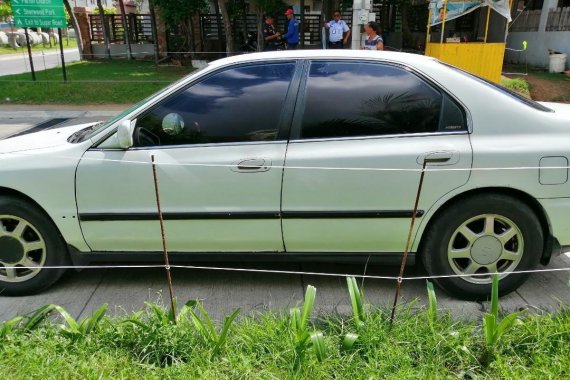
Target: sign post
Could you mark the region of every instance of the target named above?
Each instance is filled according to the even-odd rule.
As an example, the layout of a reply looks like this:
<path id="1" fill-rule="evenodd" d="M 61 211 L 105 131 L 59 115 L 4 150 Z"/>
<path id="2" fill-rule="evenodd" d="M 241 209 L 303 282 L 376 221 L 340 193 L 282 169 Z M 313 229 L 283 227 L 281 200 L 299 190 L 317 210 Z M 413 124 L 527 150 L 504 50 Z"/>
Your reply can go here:
<path id="1" fill-rule="evenodd" d="M 49 29 L 56 28 L 65 28 L 67 24 L 64 8 L 63 0 L 12 0 L 11 3 L 14 19 L 14 23 L 16 27 L 27 28 L 45 28 Z M 65 63 L 64 61 L 63 46 L 61 42 L 61 31 L 59 31 L 61 56 L 64 80 L 66 80 Z M 32 75 L 35 81 L 35 74 L 33 68 L 33 64 L 29 39 L 27 29 L 26 33 L 29 56 L 32 69 Z"/>

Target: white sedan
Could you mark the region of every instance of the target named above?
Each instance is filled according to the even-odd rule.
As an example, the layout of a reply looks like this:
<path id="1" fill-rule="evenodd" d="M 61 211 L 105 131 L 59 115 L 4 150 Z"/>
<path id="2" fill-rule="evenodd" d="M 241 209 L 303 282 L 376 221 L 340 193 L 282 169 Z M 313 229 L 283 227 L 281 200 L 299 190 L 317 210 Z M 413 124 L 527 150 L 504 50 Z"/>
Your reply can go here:
<path id="1" fill-rule="evenodd" d="M 155 157 L 169 252 L 208 257 L 216 253 L 237 261 L 248 255 L 269 260 L 276 257 L 325 257 L 331 261 L 350 258 L 400 259 L 404 250 L 422 165 L 427 165 L 411 247 L 431 275 L 449 275 L 435 281 L 450 294 L 475 300 L 489 295 L 491 273 L 500 272 L 503 295 L 519 287 L 528 274 L 511 274 L 546 264 L 561 245 L 570 245 L 570 184 L 568 176 L 570 149 L 570 105 L 536 103 L 429 57 L 388 52 L 332 51 L 294 51 L 244 55 L 220 60 L 174 84 L 105 123 L 54 129 L 0 141 L 0 294 L 15 295 L 37 292 L 53 284 L 65 270 L 47 268 L 98 259 L 111 260 L 134 258 L 143 262 L 162 250 L 150 157 Z"/>

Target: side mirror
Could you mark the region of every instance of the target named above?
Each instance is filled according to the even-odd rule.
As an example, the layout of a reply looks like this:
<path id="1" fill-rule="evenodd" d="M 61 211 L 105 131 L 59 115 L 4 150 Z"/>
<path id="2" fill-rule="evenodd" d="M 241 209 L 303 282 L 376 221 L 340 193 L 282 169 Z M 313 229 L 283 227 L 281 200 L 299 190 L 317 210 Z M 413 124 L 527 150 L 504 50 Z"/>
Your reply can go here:
<path id="1" fill-rule="evenodd" d="M 129 149 L 134 145 L 133 136 L 132 124 L 131 120 L 123 120 L 119 125 L 117 132 L 117 137 L 119 144 L 120 148 L 125 149 Z"/>

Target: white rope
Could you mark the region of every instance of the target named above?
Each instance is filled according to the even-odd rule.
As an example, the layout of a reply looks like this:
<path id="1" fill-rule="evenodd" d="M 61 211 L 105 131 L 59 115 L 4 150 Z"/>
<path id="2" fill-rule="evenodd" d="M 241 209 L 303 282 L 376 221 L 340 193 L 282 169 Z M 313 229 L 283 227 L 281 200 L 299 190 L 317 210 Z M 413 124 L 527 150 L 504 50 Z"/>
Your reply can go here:
<path id="1" fill-rule="evenodd" d="M 560 268 L 554 268 L 487 273 L 462 274 L 423 276 L 397 277 L 399 276 L 383 276 L 359 274 L 334 273 L 314 272 L 283 270 L 260 269 L 225 267 L 199 266 L 191 265 L 170 265 L 169 268 L 222 271 L 235 272 L 262 273 L 312 276 L 335 277 L 354 277 L 367 279 L 409 281 L 449 278 L 478 277 L 487 277 L 495 274 L 500 275 L 523 274 L 541 273 L 570 271 L 570 267 Z M 132 269 L 155 268 L 165 269 L 168 267 L 162 263 L 155 265 L 91 265 L 67 266 L 23 267 L 25 266 L 0 267 L 0 269 L 27 269 L 31 270 L 58 269 Z"/>

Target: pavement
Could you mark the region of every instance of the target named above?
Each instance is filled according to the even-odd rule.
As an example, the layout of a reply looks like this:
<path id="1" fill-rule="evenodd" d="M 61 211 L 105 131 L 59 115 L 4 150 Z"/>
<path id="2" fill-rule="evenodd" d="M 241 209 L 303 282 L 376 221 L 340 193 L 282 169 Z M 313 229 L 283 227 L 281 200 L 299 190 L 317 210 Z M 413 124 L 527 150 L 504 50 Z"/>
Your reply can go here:
<path id="1" fill-rule="evenodd" d="M 182 302 L 192 299 L 200 299 L 211 314 L 219 320 L 239 306 L 243 315 L 265 311 L 285 312 L 288 308 L 302 303 L 304 291 L 307 285 L 314 285 L 317 289 L 316 311 L 321 314 L 333 314 L 349 315 L 351 308 L 345 278 L 333 276 L 318 276 L 311 274 L 285 274 L 222 270 L 174 269 L 172 273 L 175 296 Z M 71 270 L 53 287 L 38 295 L 23 297 L 0 297 L 0 321 L 34 310 L 46 304 L 53 303 L 61 305 L 76 317 L 85 317 L 103 303 L 109 303 L 111 315 L 122 315 L 141 309 L 146 301 L 168 303 L 168 294 L 164 269 L 158 268 L 131 268 L 101 269 L 91 268 L 80 271 Z M 47 106 L 37 107 L 8 105 L 0 107 L 0 138 L 28 129 L 54 118 L 68 119 L 63 123 L 75 124 L 112 117 L 127 106 Z M 501 306 L 506 312 L 526 308 L 534 312 L 548 312 L 560 310 L 562 306 L 570 304 L 569 271 L 534 273 L 529 280 L 515 292 L 501 298 Z M 220 267 L 339 274 L 363 274 L 365 265 L 358 265 L 286 262 L 282 263 L 239 263 L 235 264 L 214 262 L 210 263 L 195 263 L 195 265 Z M 480 319 L 489 305 L 485 302 L 467 302 L 451 298 L 441 291 L 436 289 L 439 307 L 462 319 Z M 396 281 L 368 279 L 363 283 L 367 302 L 376 306 L 390 307 L 393 300 Z M 427 300 L 424 280 L 404 281 L 402 287 L 401 302 L 414 308 L 425 307 Z M 399 268 L 395 266 L 369 265 L 366 274 L 381 276 L 396 276 Z M 570 251 L 554 258 L 545 269 L 570 268 Z M 425 276 L 425 271 L 419 266 L 406 268 L 406 276 Z"/>
<path id="2" fill-rule="evenodd" d="M 20 53 L 0 55 L 0 76 L 31 72 L 27 50 L 21 49 Z M 32 58 L 35 71 L 40 71 L 56 67 L 61 66 L 60 50 L 48 50 L 50 51 L 32 52 Z M 77 48 L 70 48 L 64 50 L 65 63 L 72 63 L 80 60 L 79 52 Z"/>

